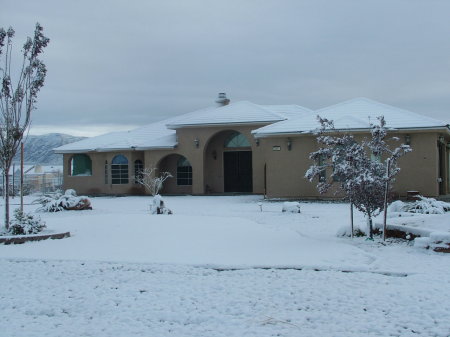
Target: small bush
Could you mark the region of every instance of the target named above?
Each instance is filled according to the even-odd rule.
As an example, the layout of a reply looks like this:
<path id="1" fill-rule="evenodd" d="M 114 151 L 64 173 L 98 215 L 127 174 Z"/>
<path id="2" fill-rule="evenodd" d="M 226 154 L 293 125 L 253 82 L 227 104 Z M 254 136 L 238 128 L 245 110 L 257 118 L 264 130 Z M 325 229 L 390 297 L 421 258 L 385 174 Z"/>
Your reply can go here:
<path id="1" fill-rule="evenodd" d="M 165 206 L 165 203 L 162 197 L 158 194 L 153 197 L 152 203 L 150 206 L 150 213 L 153 214 L 172 214 L 172 211 Z"/>
<path id="2" fill-rule="evenodd" d="M 37 209 L 37 211 L 46 212 L 56 212 L 66 210 L 79 210 L 92 209 L 90 199 L 84 196 L 77 196 L 75 190 L 71 189 L 67 189 L 63 196 L 61 193 L 45 195 L 35 201 L 41 204 L 41 207 Z"/>
<path id="3" fill-rule="evenodd" d="M 46 227 L 45 222 L 42 221 L 39 216 L 32 215 L 31 213 L 25 213 L 19 209 L 15 209 L 13 218 L 11 221 L 9 229 L 9 234 L 14 235 L 19 235 L 36 234 L 42 231 Z"/>
<path id="4" fill-rule="evenodd" d="M 391 204 L 388 209 L 389 212 L 394 212 L 398 213 L 405 212 L 423 214 L 445 214 L 446 212 L 450 212 L 450 203 L 439 201 L 433 198 L 428 198 L 421 196 L 417 196 L 419 200 L 412 202 L 407 203 L 400 201 L 396 201 Z"/>
<path id="5" fill-rule="evenodd" d="M 336 234 L 336 236 L 341 237 L 351 237 L 351 230 L 350 226 L 343 226 L 339 228 Z M 366 233 L 360 228 L 356 226 L 353 229 L 353 236 L 358 237 L 366 236 Z"/>

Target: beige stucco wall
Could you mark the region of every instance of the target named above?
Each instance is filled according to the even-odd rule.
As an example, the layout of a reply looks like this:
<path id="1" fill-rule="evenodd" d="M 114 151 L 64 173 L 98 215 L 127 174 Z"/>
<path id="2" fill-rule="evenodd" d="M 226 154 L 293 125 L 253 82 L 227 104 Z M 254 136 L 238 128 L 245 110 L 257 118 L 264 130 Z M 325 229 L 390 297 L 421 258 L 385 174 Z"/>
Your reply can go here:
<path id="1" fill-rule="evenodd" d="M 304 176 L 305 172 L 313 163 L 309 158 L 310 153 L 317 150 L 318 146 L 315 137 L 308 135 L 290 137 L 293 146 L 290 152 L 287 148 L 287 137 L 269 138 L 261 138 L 261 146 L 264 150 L 264 157 L 267 167 L 267 196 L 275 197 L 334 198 L 333 191 L 321 196 L 316 189 L 316 183 L 309 182 Z M 440 133 L 434 132 L 410 132 L 411 144 L 413 151 L 407 154 L 399 160 L 400 172 L 396 179 L 393 191 L 401 197 L 405 197 L 408 190 L 416 190 L 427 196 L 439 196 L 438 173 L 438 153 L 437 140 Z M 388 136 L 398 136 L 402 142 L 406 134 L 391 134 Z M 281 151 L 273 151 L 273 146 L 281 146 Z M 445 176 L 446 186 L 446 193 L 448 193 L 448 178 Z M 364 135 L 357 135 L 356 140 L 361 139 Z M 445 160 L 448 165 L 448 151 Z M 445 172 L 448 176 L 448 166 Z M 328 177 L 331 172 L 327 172 Z"/>
<path id="2" fill-rule="evenodd" d="M 266 165 L 266 179 L 267 189 L 266 194 L 271 197 L 308 198 L 334 198 L 332 193 L 322 196 L 318 194 L 315 184 L 304 178 L 305 173 L 312 163 L 308 155 L 319 147 L 313 135 L 299 135 L 290 137 L 292 144 L 291 152 L 287 148 L 287 137 L 261 138 L 259 147 L 250 132 L 263 125 L 185 128 L 177 130 L 178 145 L 175 149 L 97 153 L 87 153 L 92 161 L 92 176 L 72 177 L 68 174 L 72 155 L 64 154 L 64 188 L 74 188 L 79 194 L 139 194 L 144 192 L 142 188 L 134 183 L 134 160 L 141 159 L 146 167 L 160 167 L 166 169 L 176 176 L 176 156 L 169 156 L 175 154 L 185 156 L 193 167 L 193 186 L 176 186 L 176 177 L 167 181 L 163 193 L 174 194 L 188 194 L 223 193 L 223 146 L 225 139 L 231 131 L 237 131 L 245 135 L 251 144 L 253 177 L 253 193 L 265 193 L 264 184 L 265 178 L 264 169 Z M 422 195 L 433 196 L 439 195 L 438 174 L 438 153 L 437 140 L 440 132 L 409 132 L 413 151 L 399 160 L 401 170 L 393 189 L 403 198 L 408 190 L 418 190 Z M 124 185 L 111 185 L 111 175 L 107 184 L 104 177 L 106 159 L 109 165 L 113 157 L 120 153 L 129 159 L 129 183 Z M 449 193 L 449 161 L 447 148 L 445 162 L 445 193 Z M 406 133 L 395 134 L 403 141 Z M 273 146 L 279 146 L 281 151 L 273 151 Z M 195 146 L 194 139 L 199 140 L 199 148 Z M 450 142 L 447 134 L 446 142 Z M 365 135 L 356 135 L 360 138 Z"/>
<path id="3" fill-rule="evenodd" d="M 142 188 L 134 182 L 134 161 L 138 159 L 144 161 L 144 153 L 141 151 L 124 151 L 120 152 L 96 152 L 84 153 L 89 156 L 92 162 L 92 176 L 70 176 L 70 161 L 73 156 L 72 154 L 64 154 L 64 181 L 63 185 L 64 189 L 72 188 L 76 190 L 78 194 L 87 194 L 91 195 L 108 194 L 116 195 L 127 194 L 142 194 L 143 192 Z M 129 163 L 128 167 L 129 171 L 129 183 L 125 184 L 115 185 L 111 184 L 111 172 L 110 167 L 112 159 L 118 154 L 122 154 L 127 158 Z M 108 161 L 108 183 L 105 182 L 105 161 Z"/>
<path id="4" fill-rule="evenodd" d="M 160 161 L 170 154 L 178 154 L 187 158 L 192 165 L 193 173 L 193 177 L 192 194 L 223 193 L 223 142 L 229 133 L 227 132 L 236 131 L 242 133 L 249 141 L 251 145 L 252 156 L 253 180 L 253 193 L 263 193 L 263 181 L 264 163 L 262 157 L 262 150 L 257 145 L 250 132 L 264 124 L 259 125 L 243 126 L 213 127 L 207 127 L 185 128 L 177 130 L 178 142 L 177 148 L 172 150 L 145 151 L 145 165 L 159 165 Z M 195 147 L 195 139 L 199 140 L 199 147 Z M 177 191 L 170 191 L 167 187 L 166 191 L 170 193 L 177 193 Z M 216 159 L 213 158 L 213 151 L 216 150 Z"/>

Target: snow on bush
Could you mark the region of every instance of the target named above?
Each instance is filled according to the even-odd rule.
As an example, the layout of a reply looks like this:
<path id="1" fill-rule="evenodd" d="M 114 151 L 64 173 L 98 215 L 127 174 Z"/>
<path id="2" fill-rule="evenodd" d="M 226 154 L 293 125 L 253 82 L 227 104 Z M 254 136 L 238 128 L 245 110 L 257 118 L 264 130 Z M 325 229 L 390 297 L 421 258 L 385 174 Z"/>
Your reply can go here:
<path id="1" fill-rule="evenodd" d="M 165 206 L 165 203 L 161 195 L 158 194 L 153 197 L 152 203 L 150 206 L 150 213 L 153 214 L 172 214 L 172 211 Z"/>
<path id="2" fill-rule="evenodd" d="M 404 207 L 405 203 L 399 200 L 397 200 L 393 202 L 388 206 L 388 211 L 389 213 L 396 212 L 404 212 Z"/>
<path id="3" fill-rule="evenodd" d="M 345 237 L 343 236 L 350 237 L 351 237 L 351 230 L 350 226 L 341 226 L 336 233 L 336 236 L 341 237 Z M 353 234 L 353 236 L 358 237 L 366 236 L 366 234 L 364 230 L 358 227 L 354 227 Z"/>
<path id="4" fill-rule="evenodd" d="M 430 238 L 428 237 L 418 237 L 414 239 L 414 247 L 417 248 L 421 248 L 428 249 L 430 245 Z"/>
<path id="5" fill-rule="evenodd" d="M 416 196 L 420 199 L 410 203 L 399 201 L 393 201 L 388 208 L 388 212 L 392 214 L 401 216 L 405 212 L 411 213 L 426 214 L 443 214 L 450 211 L 450 203 L 439 201 L 433 198 L 428 198 L 421 196 Z"/>
<path id="6" fill-rule="evenodd" d="M 414 240 L 414 247 L 427 249 L 432 248 L 430 249 L 443 248 L 448 249 L 450 246 L 450 232 L 443 232 L 438 231 L 430 233 L 429 237 L 419 237 Z"/>
<path id="7" fill-rule="evenodd" d="M 39 216 L 33 215 L 30 213 L 26 213 L 19 209 L 15 209 L 13 219 L 11 220 L 9 229 L 7 234 L 15 235 L 19 235 L 36 234 L 42 231 L 46 227 L 45 222 L 42 221 Z"/>
<path id="8" fill-rule="evenodd" d="M 298 202 L 284 202 L 282 208 L 282 212 L 299 213 L 301 213 L 300 207 L 300 203 Z"/>
<path id="9" fill-rule="evenodd" d="M 441 242 L 450 243 L 450 232 L 441 232 L 438 231 L 430 233 L 430 238 L 432 242 L 440 243 Z"/>
<path id="10" fill-rule="evenodd" d="M 41 204 L 41 207 L 37 209 L 37 211 L 46 212 L 56 212 L 64 210 L 79 210 L 92 209 L 90 199 L 85 196 L 77 196 L 76 191 L 72 189 L 67 189 L 63 196 L 61 193 L 57 193 L 49 195 L 45 195 L 35 201 Z"/>

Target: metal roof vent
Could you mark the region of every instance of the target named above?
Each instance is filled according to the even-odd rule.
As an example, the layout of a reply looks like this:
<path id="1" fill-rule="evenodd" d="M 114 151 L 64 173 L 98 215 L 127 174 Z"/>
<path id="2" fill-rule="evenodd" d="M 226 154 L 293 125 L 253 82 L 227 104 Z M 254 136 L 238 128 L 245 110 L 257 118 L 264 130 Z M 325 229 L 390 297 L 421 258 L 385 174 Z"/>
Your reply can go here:
<path id="1" fill-rule="evenodd" d="M 226 93 L 219 93 L 218 96 L 218 100 L 217 98 L 216 102 L 218 105 L 219 106 L 224 106 L 229 104 L 231 100 L 226 97 Z"/>

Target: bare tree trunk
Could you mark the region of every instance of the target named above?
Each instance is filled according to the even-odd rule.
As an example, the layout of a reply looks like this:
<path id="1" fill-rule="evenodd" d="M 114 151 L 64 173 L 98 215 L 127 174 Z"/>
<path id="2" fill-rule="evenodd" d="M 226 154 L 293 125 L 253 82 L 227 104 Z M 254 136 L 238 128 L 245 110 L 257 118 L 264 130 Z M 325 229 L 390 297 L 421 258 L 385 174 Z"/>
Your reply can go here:
<path id="1" fill-rule="evenodd" d="M 351 228 L 351 238 L 353 238 L 354 234 L 354 227 L 353 210 L 353 204 L 351 200 L 350 202 L 350 212 Z"/>
<path id="2" fill-rule="evenodd" d="M 383 229 L 383 241 L 387 240 L 386 239 L 387 223 L 387 205 L 388 195 L 389 183 L 390 163 L 390 158 L 387 159 L 386 178 L 385 192 L 384 199 L 384 210 Z"/>
<path id="3" fill-rule="evenodd" d="M 15 164 L 13 164 L 12 177 L 12 199 L 14 199 L 15 195 L 15 170 L 16 172 Z"/>
<path id="4" fill-rule="evenodd" d="M 21 146 L 21 157 L 20 155 L 21 161 L 21 168 L 20 185 L 20 209 L 22 213 L 23 211 L 23 194 L 24 176 L 24 144 L 22 141 Z"/>
<path id="5" fill-rule="evenodd" d="M 373 225 L 372 216 L 370 215 L 368 215 L 369 229 L 369 238 L 372 239 L 373 239 Z"/>
<path id="6" fill-rule="evenodd" d="M 5 227 L 7 231 L 9 228 L 9 217 L 10 219 L 9 209 L 9 170 L 7 170 L 5 176 L 5 196 Z"/>

